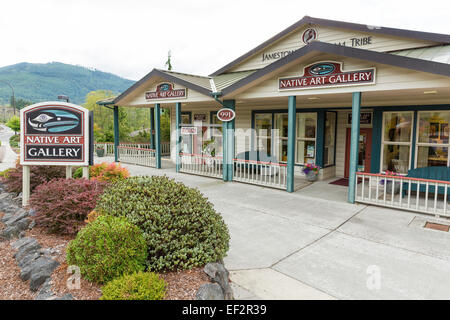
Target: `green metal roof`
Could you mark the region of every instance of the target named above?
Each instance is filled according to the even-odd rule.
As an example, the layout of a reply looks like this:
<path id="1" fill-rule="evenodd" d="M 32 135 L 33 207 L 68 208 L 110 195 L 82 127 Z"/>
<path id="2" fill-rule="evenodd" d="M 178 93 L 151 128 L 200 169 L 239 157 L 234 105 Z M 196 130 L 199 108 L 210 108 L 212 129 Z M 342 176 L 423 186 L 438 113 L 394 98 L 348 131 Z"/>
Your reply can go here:
<path id="1" fill-rule="evenodd" d="M 440 45 L 442 46 L 429 47 L 403 50 L 391 52 L 389 53 L 396 55 L 425 60 L 442 63 L 450 64 L 450 45 Z"/>
<path id="2" fill-rule="evenodd" d="M 183 73 L 176 72 L 172 71 L 157 69 L 161 72 L 193 84 L 199 86 L 208 90 L 211 91 L 210 78 L 205 76 L 201 76 Z"/>
<path id="3" fill-rule="evenodd" d="M 114 104 L 114 99 L 117 97 L 115 96 L 113 97 L 112 97 L 105 99 L 97 101 L 96 104 L 101 105 L 110 105 Z"/>
<path id="4" fill-rule="evenodd" d="M 213 78 L 217 91 L 220 91 L 225 88 L 246 77 L 252 74 L 258 70 L 251 70 L 249 71 L 245 71 L 237 72 L 222 74 Z"/>

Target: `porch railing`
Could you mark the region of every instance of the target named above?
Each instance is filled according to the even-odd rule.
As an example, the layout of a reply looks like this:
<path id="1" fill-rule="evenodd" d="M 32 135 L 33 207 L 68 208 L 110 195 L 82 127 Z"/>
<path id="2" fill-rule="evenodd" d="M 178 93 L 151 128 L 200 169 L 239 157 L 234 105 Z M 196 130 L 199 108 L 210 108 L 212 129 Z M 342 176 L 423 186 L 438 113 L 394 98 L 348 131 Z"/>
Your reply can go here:
<path id="1" fill-rule="evenodd" d="M 118 145 L 118 151 L 119 161 L 126 163 L 139 165 L 152 167 L 156 167 L 156 161 L 155 150 L 147 148 L 142 148 L 130 147 L 122 145 Z"/>
<path id="2" fill-rule="evenodd" d="M 182 172 L 212 177 L 217 178 L 222 178 L 223 176 L 222 172 L 223 168 L 223 157 L 215 157 L 204 155 L 194 154 L 180 153 L 181 162 L 180 171 Z"/>
<path id="3" fill-rule="evenodd" d="M 444 181 L 414 178 L 399 176 L 393 176 L 381 174 L 374 174 L 358 172 L 357 175 L 358 182 L 355 188 L 355 201 L 362 203 L 371 204 L 387 207 L 412 211 L 446 217 L 450 217 L 448 209 L 448 190 L 450 187 L 450 182 Z"/>
<path id="4" fill-rule="evenodd" d="M 114 154 L 114 143 L 94 143 L 94 150 L 98 148 L 99 147 L 103 147 L 103 148 L 105 151 L 105 156 L 113 156 Z"/>
<path id="5" fill-rule="evenodd" d="M 105 151 L 105 156 L 114 156 L 114 143 L 94 143 L 94 147 L 95 149 L 98 147 L 103 147 Z M 150 149 L 150 143 L 120 143 L 119 146 L 137 148 Z M 164 156 L 170 155 L 170 142 L 161 142 L 161 155 Z"/>
<path id="6" fill-rule="evenodd" d="M 287 184 L 287 167 L 285 164 L 266 162 L 237 159 L 234 159 L 234 171 L 233 180 L 248 183 L 264 186 L 282 189 L 286 190 Z"/>

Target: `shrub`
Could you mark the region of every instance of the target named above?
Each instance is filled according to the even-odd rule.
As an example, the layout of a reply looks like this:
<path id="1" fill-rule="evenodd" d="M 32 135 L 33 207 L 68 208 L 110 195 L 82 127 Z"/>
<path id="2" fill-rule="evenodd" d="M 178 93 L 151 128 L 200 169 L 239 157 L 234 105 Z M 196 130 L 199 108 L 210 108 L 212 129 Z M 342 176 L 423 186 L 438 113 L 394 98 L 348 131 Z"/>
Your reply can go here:
<path id="1" fill-rule="evenodd" d="M 101 300 L 162 300 L 165 295 L 165 281 L 158 274 L 139 272 L 129 275 L 125 275 L 119 278 L 113 280 L 105 285 L 102 289 L 102 295 Z"/>
<path id="2" fill-rule="evenodd" d="M 186 269 L 216 261 L 224 257 L 228 249 L 229 241 L 228 229 L 220 215 L 215 211 L 212 204 L 196 189 L 191 188 L 166 177 L 155 177 L 133 177 L 117 182 L 107 189 L 100 199 L 96 209 L 114 216 L 125 216 L 142 230 L 148 246 L 148 255 L 147 264 L 150 270 L 166 270 Z"/>
<path id="3" fill-rule="evenodd" d="M 54 179 L 37 187 L 30 198 L 29 204 L 36 212 L 35 220 L 37 225 L 43 227 L 50 233 L 66 235 L 75 235 L 84 224 L 88 213 L 94 209 L 100 196 L 106 185 L 104 182 L 94 181 L 83 179 Z"/>
<path id="4" fill-rule="evenodd" d="M 95 221 L 98 217 L 102 215 L 102 213 L 98 211 L 92 210 L 94 211 L 92 211 L 87 215 L 87 219 L 84 221 L 87 223 L 91 223 Z"/>
<path id="5" fill-rule="evenodd" d="M 104 163 L 96 164 L 90 167 L 89 173 L 91 179 L 102 181 L 114 181 L 118 179 L 124 179 L 129 177 L 129 171 L 123 167 L 119 164 L 113 163 L 108 163 L 102 162 Z"/>
<path id="6" fill-rule="evenodd" d="M 141 231 L 124 217 L 115 217 L 103 215 L 97 218 L 94 222 L 90 223 L 79 232 L 74 240 L 70 242 L 67 248 L 67 261 L 69 265 L 75 265 L 79 267 L 82 275 L 88 280 L 100 283 L 105 283 L 117 277 L 127 274 L 144 270 L 146 255 L 146 244 Z"/>
<path id="7" fill-rule="evenodd" d="M 83 172 L 83 167 L 80 167 L 76 168 L 73 172 L 72 176 L 75 180 L 76 179 L 82 178 Z"/>
<path id="8" fill-rule="evenodd" d="M 61 178 L 65 177 L 65 166 L 31 166 L 30 173 L 30 187 L 31 193 L 37 186 L 56 178 Z M 22 192 L 22 175 L 23 167 L 17 162 L 15 168 L 10 169 L 5 177 L 1 179 L 3 183 L 5 183 L 8 191 L 18 193 Z"/>

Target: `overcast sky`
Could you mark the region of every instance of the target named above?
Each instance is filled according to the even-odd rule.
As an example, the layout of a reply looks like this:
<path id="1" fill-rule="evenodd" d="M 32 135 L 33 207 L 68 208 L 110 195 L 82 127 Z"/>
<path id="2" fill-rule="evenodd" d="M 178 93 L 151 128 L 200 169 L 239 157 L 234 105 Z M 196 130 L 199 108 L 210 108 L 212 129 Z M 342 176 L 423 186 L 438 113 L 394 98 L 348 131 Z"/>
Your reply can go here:
<path id="1" fill-rule="evenodd" d="M 19 0 L 9 1 L 1 0 L 0 31 L 1 38 L 0 67 L 21 62 L 35 62 L 44 63 L 54 61 L 91 67 L 137 81 L 154 68 L 164 68 L 167 52 L 171 49 L 173 70 L 206 76 L 307 15 L 314 17 L 374 25 L 450 34 L 450 0 L 408 0 L 366 0 L 362 1 L 326 0 L 307 1 L 297 0 L 221 0 L 162 0 L 158 1 L 148 0 Z"/>

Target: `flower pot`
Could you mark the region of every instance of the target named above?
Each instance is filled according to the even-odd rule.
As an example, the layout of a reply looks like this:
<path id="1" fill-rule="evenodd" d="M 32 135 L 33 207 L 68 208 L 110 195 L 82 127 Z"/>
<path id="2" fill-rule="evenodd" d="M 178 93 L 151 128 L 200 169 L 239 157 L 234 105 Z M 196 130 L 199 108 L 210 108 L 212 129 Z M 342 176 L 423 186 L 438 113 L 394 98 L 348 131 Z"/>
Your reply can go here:
<path id="1" fill-rule="evenodd" d="M 309 171 L 306 175 L 306 179 L 311 182 L 313 182 L 317 180 L 318 176 L 319 175 L 312 171 Z"/>
<path id="2" fill-rule="evenodd" d="M 103 157 L 105 153 L 105 150 L 103 149 L 96 149 L 96 153 L 98 157 Z"/>
<path id="3" fill-rule="evenodd" d="M 388 194 L 392 194 L 392 188 L 394 188 L 394 194 L 398 194 L 400 191 L 400 186 L 401 182 L 400 181 L 396 181 L 393 187 L 393 182 L 391 181 L 386 181 L 385 183 L 386 193 Z"/>

